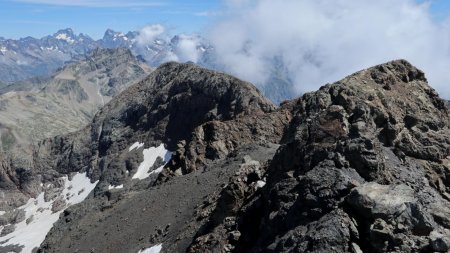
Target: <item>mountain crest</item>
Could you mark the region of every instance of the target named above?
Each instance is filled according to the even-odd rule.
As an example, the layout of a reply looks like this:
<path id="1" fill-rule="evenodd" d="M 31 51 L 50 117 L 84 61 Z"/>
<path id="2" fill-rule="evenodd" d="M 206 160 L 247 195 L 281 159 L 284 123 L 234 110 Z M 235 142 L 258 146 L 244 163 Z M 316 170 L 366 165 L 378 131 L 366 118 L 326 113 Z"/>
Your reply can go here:
<path id="1" fill-rule="evenodd" d="M 428 84 L 423 73 L 404 60 L 397 60 L 363 70 L 341 80 L 276 107 L 251 84 L 220 72 L 208 70 L 192 64 L 166 63 L 107 102 L 86 127 L 76 132 L 41 141 L 34 150 L 32 169 L 23 169 L 1 163 L 0 177 L 9 191 L 0 203 L 9 208 L 5 224 L 14 223 L 18 208 L 11 207 L 10 199 L 23 191 L 30 196 L 46 196 L 46 203 L 63 214 L 46 236 L 40 250 L 44 252 L 90 251 L 109 252 L 137 252 L 141 249 L 158 247 L 167 252 L 322 252 L 350 253 L 359 252 L 447 252 L 450 248 L 450 184 L 448 179 L 450 168 L 450 118 L 447 110 L 440 105 L 442 101 Z M 93 85 L 115 86 L 103 81 L 105 71 L 123 77 L 122 67 L 111 70 L 111 59 L 101 57 L 99 49 L 94 57 L 101 60 L 97 62 L 87 60 L 79 66 L 65 69 L 53 87 L 63 96 L 70 97 L 76 76 L 86 79 L 86 94 Z M 67 174 L 90 182 L 92 192 L 83 203 L 67 208 L 65 189 L 69 187 Z M 20 234 L 34 220 L 22 219 L 17 227 L 8 227 L 5 233 Z M 20 247 L 24 241 L 10 241 L 1 236 L 1 246 Z M 75 72 L 85 69 L 101 74 L 93 81 L 85 72 Z M 36 222 L 43 216 L 33 210 L 25 216 L 33 215 Z M 101 99 L 104 91 L 90 93 Z M 14 206 L 25 204 L 21 197 Z M 116 238 L 127 238 L 127 244 Z M 58 185 L 62 177 L 66 183 Z M 41 203 L 32 199 L 28 203 Z"/>

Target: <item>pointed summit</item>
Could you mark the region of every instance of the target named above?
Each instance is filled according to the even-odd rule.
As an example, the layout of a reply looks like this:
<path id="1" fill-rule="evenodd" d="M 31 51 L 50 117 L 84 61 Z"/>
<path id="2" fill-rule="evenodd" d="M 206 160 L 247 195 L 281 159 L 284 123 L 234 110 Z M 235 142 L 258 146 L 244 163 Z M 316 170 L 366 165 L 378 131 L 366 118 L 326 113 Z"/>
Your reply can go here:
<path id="1" fill-rule="evenodd" d="M 77 36 L 73 33 L 75 32 L 70 28 L 65 28 L 67 29 L 62 29 L 57 31 L 54 35 L 56 35 L 56 36 L 61 34 L 65 34 L 69 36 L 73 37 Z"/>
<path id="2" fill-rule="evenodd" d="M 103 47 L 108 48 L 113 48 L 124 47 L 129 48 L 131 44 L 131 39 L 127 37 L 128 36 L 121 32 L 117 32 L 111 29 L 107 29 L 101 41 Z"/>
<path id="3" fill-rule="evenodd" d="M 107 39 L 113 37 L 116 33 L 115 31 L 111 29 L 107 29 L 104 34 L 103 39 Z"/>
<path id="4" fill-rule="evenodd" d="M 56 40 L 64 41 L 70 44 L 72 44 L 77 40 L 77 36 L 76 36 L 71 28 L 68 28 L 60 30 L 58 32 L 54 34 L 54 38 L 58 39 Z"/>

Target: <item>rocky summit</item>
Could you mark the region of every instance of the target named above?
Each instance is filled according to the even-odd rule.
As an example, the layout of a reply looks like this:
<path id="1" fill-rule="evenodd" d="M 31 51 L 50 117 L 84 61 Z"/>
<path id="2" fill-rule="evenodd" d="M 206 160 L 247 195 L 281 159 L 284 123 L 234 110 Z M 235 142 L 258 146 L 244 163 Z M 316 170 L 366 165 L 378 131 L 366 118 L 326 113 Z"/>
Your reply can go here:
<path id="1" fill-rule="evenodd" d="M 293 119 L 286 125 L 281 146 L 263 171 L 267 183 L 258 193 L 242 198 L 241 192 L 250 189 L 238 180 L 232 181 L 237 186 L 223 190 L 213 202 L 213 213 L 222 213 L 222 220 L 214 215 L 207 217 L 207 226 L 199 230 L 195 240 L 188 248 L 189 252 L 369 252 L 447 252 L 450 248 L 450 201 L 448 175 L 450 146 L 449 115 L 444 103 L 427 83 L 423 72 L 415 68 L 405 61 L 394 61 L 362 71 L 291 102 Z M 221 201 L 227 201 L 224 207 Z"/>
<path id="2" fill-rule="evenodd" d="M 167 63 L 115 97 L 99 111 L 88 126 L 76 132 L 43 140 L 35 147 L 33 160 L 27 169 L 16 169 L 4 158 L 0 168 L 0 185 L 4 198 L 0 199 L 1 215 L 0 252 L 240 252 L 446 252 L 450 250 L 450 120 L 447 105 L 427 83 L 424 73 L 402 59 L 364 70 L 276 107 L 251 84 L 225 74 L 201 68 L 193 64 Z"/>

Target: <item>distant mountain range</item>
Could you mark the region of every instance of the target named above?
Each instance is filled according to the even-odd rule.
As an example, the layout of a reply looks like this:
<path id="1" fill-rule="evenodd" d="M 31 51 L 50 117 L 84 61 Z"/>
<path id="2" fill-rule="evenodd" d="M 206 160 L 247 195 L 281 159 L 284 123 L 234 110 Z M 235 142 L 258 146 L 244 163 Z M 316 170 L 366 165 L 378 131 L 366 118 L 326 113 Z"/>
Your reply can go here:
<path id="1" fill-rule="evenodd" d="M 66 64 L 80 61 L 96 48 L 105 48 L 109 49 L 120 48 L 127 48 L 138 58 L 145 61 L 148 65 L 155 68 L 166 62 L 172 61 L 181 62 L 194 62 L 204 67 L 220 71 L 228 69 L 221 64 L 215 53 L 214 48 L 207 40 L 198 35 L 190 35 L 180 34 L 172 37 L 162 36 L 148 36 L 144 33 L 136 32 L 121 33 L 108 29 L 100 40 L 95 40 L 83 33 L 76 35 L 72 29 L 68 28 L 59 31 L 54 34 L 38 39 L 30 37 L 22 38 L 17 40 L 0 38 L 0 94 L 2 89 L 12 83 L 20 81 L 23 85 L 30 87 L 30 82 L 35 83 L 31 78 L 45 78 L 51 75 Z M 293 84 L 283 66 L 278 61 L 274 60 L 267 71 L 271 76 L 263 83 L 256 83 L 257 87 L 270 99 L 277 104 L 284 100 L 294 98 Z M 16 88 L 20 86 L 15 83 Z"/>
<path id="2" fill-rule="evenodd" d="M 30 37 L 22 38 L 17 40 L 0 38 L 0 82 L 10 83 L 38 76 L 45 76 L 51 74 L 66 63 L 70 61 L 77 61 L 96 48 L 128 48 L 136 55 L 147 61 L 148 65 L 155 67 L 166 61 L 174 60 L 179 61 L 189 61 L 191 57 L 185 57 L 179 49 L 182 43 L 186 44 L 186 41 L 196 52 L 194 58 L 199 59 L 208 53 L 212 48 L 200 36 L 193 36 L 177 35 L 170 39 L 164 38 L 156 38 L 152 41 L 148 41 L 144 44 L 141 40 L 138 40 L 139 32 L 129 32 L 125 34 L 108 29 L 105 33 L 103 38 L 99 40 L 95 40 L 83 33 L 76 35 L 72 29 L 68 28 L 59 31 L 52 35 L 46 36 L 40 39 Z"/>

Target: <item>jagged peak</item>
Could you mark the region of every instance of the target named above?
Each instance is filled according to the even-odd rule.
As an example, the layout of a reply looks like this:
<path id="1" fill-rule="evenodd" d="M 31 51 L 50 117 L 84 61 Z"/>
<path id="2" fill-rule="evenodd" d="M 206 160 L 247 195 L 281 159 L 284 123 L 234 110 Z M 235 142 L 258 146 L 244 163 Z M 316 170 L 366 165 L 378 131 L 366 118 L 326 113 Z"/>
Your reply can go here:
<path id="1" fill-rule="evenodd" d="M 128 39 L 127 37 L 124 33 L 112 30 L 113 29 L 107 29 L 104 34 L 103 39 L 105 41 L 111 40 L 115 40 L 119 38 L 127 40 Z"/>
<path id="2" fill-rule="evenodd" d="M 425 98 L 434 105 L 437 109 L 441 110 L 445 109 L 445 105 L 442 99 L 439 98 L 439 94 L 430 86 L 424 72 L 413 65 L 409 62 L 403 59 L 400 59 L 381 64 L 367 69 L 350 76 L 350 78 L 357 78 L 364 85 L 361 85 L 362 90 L 369 92 L 369 88 L 383 92 L 387 98 L 396 98 L 399 100 L 403 100 L 403 103 L 417 103 L 417 97 L 423 100 L 422 103 L 425 102 Z M 411 94 L 416 97 L 412 99 Z M 349 82 L 349 80 L 343 79 Z"/>
<path id="3" fill-rule="evenodd" d="M 108 28 L 105 32 L 103 38 L 105 38 L 103 39 L 108 38 L 115 35 L 117 32 L 113 30 Z"/>
<path id="4" fill-rule="evenodd" d="M 400 101 L 404 104 L 411 103 L 417 103 L 417 99 L 411 97 L 412 93 L 416 98 L 419 97 L 424 101 L 431 102 L 440 110 L 446 107 L 435 90 L 429 85 L 424 73 L 419 69 L 404 59 L 399 59 L 365 69 L 348 76 L 341 80 L 323 87 L 318 91 L 331 89 L 333 90 L 344 89 L 348 89 L 352 90 L 356 99 L 370 100 L 374 97 L 382 96 L 386 99 L 394 101 Z M 307 96 L 318 93 L 314 92 Z"/>
<path id="5" fill-rule="evenodd" d="M 54 35 L 62 34 L 66 34 L 71 36 L 75 36 L 73 29 L 69 28 L 65 28 L 67 29 L 61 29 L 57 31 Z"/>
<path id="6" fill-rule="evenodd" d="M 415 158 L 428 160 L 439 161 L 448 156 L 448 148 L 445 143 L 449 143 L 447 137 L 440 137 L 430 134 L 426 139 L 435 141 L 433 152 L 425 151 L 417 152 L 418 149 L 426 149 L 422 143 L 425 138 L 414 135 L 408 141 L 403 135 L 405 129 L 419 130 L 428 134 L 429 131 L 434 132 L 447 131 L 450 127 L 450 118 L 446 101 L 440 98 L 437 92 L 427 83 L 424 73 L 405 60 L 396 60 L 358 72 L 338 82 L 324 87 L 318 92 L 307 94 L 299 100 L 302 111 L 317 112 L 335 105 L 343 108 L 354 123 L 361 119 L 371 119 L 376 126 L 383 129 L 379 137 L 388 146 L 396 145 L 402 147 L 402 152 Z"/>
<path id="7" fill-rule="evenodd" d="M 181 80 L 180 77 L 181 76 L 187 80 L 196 80 L 201 78 L 210 77 L 218 78 L 224 80 L 223 82 L 212 82 L 218 85 L 227 85 L 224 83 L 231 82 L 238 85 L 237 89 L 247 90 L 249 92 L 262 98 L 263 96 L 261 92 L 252 84 L 248 82 L 242 80 L 238 78 L 225 73 L 205 68 L 193 63 L 182 63 L 171 61 L 173 62 L 167 62 L 159 66 L 154 72 L 154 77 L 159 77 L 164 76 L 165 79 L 170 80 Z M 269 99 L 264 98 L 265 101 Z"/>
<path id="8" fill-rule="evenodd" d="M 415 81 L 420 81 L 427 82 L 424 72 L 414 66 L 408 61 L 403 59 L 399 59 L 375 66 L 361 72 L 370 72 L 372 77 L 376 82 L 381 84 L 385 84 L 387 80 L 384 79 L 389 76 L 394 77 L 397 81 L 401 81 L 404 83 Z"/>

